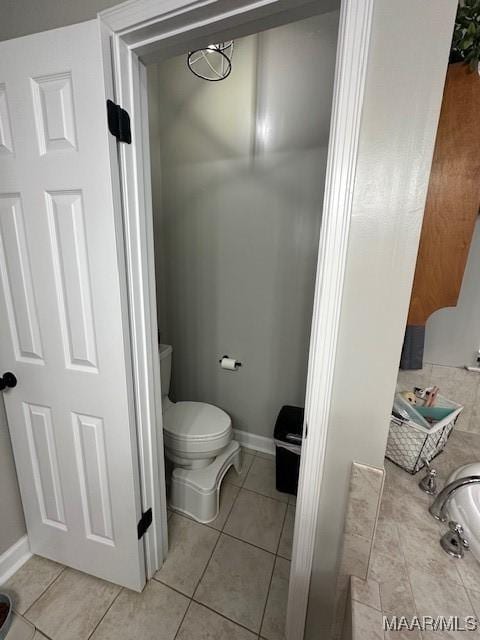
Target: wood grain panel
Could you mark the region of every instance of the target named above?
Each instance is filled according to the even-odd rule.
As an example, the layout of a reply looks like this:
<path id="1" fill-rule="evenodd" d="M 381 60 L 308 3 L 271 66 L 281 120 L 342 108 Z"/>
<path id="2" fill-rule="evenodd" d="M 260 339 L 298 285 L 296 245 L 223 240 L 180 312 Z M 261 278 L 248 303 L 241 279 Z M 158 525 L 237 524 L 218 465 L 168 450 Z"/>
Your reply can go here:
<path id="1" fill-rule="evenodd" d="M 432 166 L 408 319 L 408 325 L 424 325 L 431 314 L 440 308 L 456 306 L 458 299 L 480 201 L 480 126 L 479 122 L 480 104 L 480 77 L 463 64 L 449 65 L 447 74 Z"/>

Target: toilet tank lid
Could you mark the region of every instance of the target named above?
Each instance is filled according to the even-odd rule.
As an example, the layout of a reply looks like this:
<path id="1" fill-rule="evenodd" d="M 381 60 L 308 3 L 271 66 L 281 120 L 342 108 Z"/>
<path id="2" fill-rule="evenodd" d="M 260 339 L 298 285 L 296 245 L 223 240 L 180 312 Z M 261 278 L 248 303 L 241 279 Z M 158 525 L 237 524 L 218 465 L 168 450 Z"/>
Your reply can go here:
<path id="1" fill-rule="evenodd" d="M 160 359 L 162 359 L 168 355 L 172 353 L 173 350 L 171 345 L 163 344 L 159 344 L 159 353 Z"/>
<path id="2" fill-rule="evenodd" d="M 173 437 L 180 440 L 207 440 L 219 437 L 227 433 L 231 428 L 231 418 L 226 412 L 216 406 L 204 403 L 184 401 L 175 403 L 165 412 L 163 428 Z"/>

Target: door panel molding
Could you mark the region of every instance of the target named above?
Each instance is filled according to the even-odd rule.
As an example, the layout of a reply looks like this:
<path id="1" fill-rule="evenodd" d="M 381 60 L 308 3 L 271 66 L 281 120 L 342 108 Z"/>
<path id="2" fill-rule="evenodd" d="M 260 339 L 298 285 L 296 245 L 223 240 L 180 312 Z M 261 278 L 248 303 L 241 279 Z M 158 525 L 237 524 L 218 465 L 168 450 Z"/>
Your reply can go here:
<path id="1" fill-rule="evenodd" d="M 71 71 L 34 78 L 31 80 L 34 110 L 40 155 L 57 150 L 77 150 L 76 124 L 73 100 L 72 79 Z"/>
<path id="2" fill-rule="evenodd" d="M 72 412 L 72 424 L 74 435 L 77 464 L 81 486 L 82 505 L 87 537 L 108 545 L 115 546 L 113 530 L 112 514 L 105 445 L 103 419 L 98 417 L 84 415 Z"/>
<path id="3" fill-rule="evenodd" d="M 11 335 L 17 361 L 21 361 L 37 364 L 44 364 L 39 325 L 33 287 L 29 253 L 26 239 L 21 198 L 20 193 L 14 194 L 0 194 L 0 267 Z"/>
<path id="4" fill-rule="evenodd" d="M 91 288 L 85 230 L 83 197 L 80 190 L 49 192 L 45 193 L 48 216 L 60 317 L 65 355 L 66 367 L 98 374 L 96 345 Z"/>
<path id="5" fill-rule="evenodd" d="M 42 519 L 45 524 L 55 527 L 64 531 L 68 531 L 66 523 L 63 495 L 61 485 L 55 437 L 53 426 L 51 408 L 27 403 L 23 403 L 26 430 L 29 446 L 37 497 Z"/>
<path id="6" fill-rule="evenodd" d="M 6 85 L 4 83 L 0 83 L 0 154 L 13 154 L 14 152 L 13 142 L 11 128 L 9 110 Z"/>

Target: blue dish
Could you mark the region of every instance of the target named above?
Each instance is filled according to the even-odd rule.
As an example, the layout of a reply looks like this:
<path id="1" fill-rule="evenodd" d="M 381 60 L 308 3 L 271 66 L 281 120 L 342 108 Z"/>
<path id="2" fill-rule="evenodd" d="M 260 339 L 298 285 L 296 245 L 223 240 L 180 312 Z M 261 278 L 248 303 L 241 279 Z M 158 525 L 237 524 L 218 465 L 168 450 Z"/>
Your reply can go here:
<path id="1" fill-rule="evenodd" d="M 454 409 L 450 408 L 440 407 L 433 407 L 415 406 L 416 410 L 426 419 L 432 420 L 437 422 L 446 418 L 449 414 L 453 413 Z"/>

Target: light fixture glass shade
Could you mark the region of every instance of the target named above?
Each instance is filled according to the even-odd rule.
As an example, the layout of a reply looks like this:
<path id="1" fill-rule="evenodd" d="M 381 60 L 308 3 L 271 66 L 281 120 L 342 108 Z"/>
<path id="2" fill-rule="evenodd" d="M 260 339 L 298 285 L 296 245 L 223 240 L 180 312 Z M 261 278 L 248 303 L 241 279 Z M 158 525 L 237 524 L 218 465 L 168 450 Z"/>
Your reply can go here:
<path id="1" fill-rule="evenodd" d="M 209 81 L 219 81 L 225 79 L 231 73 L 234 41 L 230 41 L 208 45 L 208 47 L 189 52 L 187 59 L 187 64 L 190 70 L 198 77 Z"/>

